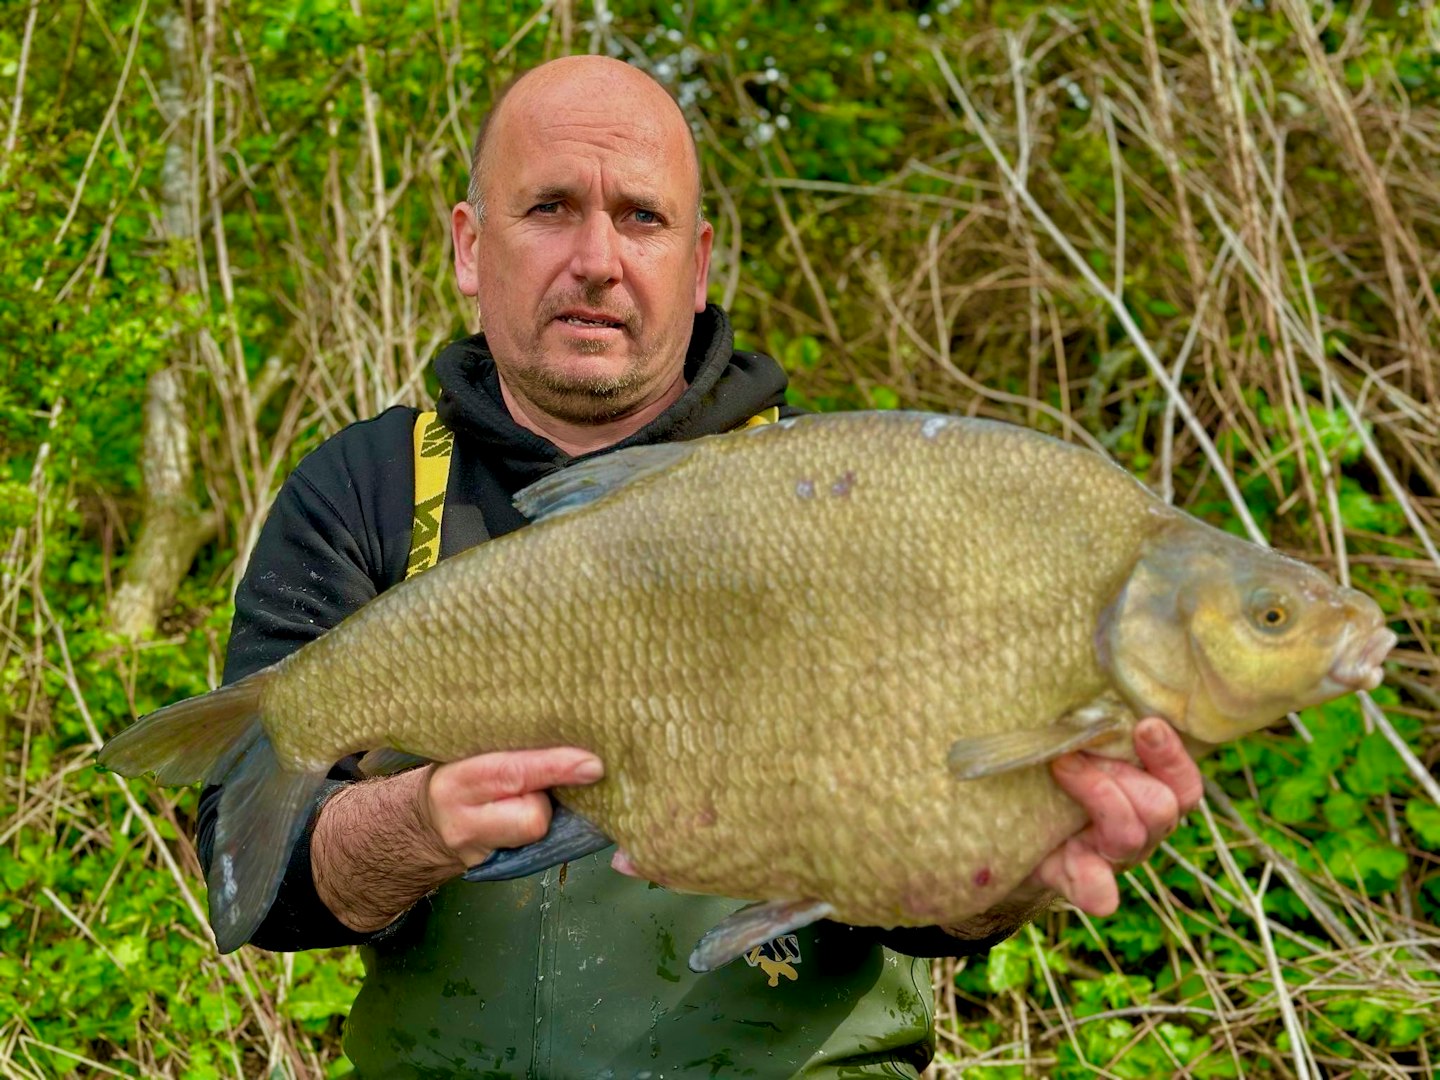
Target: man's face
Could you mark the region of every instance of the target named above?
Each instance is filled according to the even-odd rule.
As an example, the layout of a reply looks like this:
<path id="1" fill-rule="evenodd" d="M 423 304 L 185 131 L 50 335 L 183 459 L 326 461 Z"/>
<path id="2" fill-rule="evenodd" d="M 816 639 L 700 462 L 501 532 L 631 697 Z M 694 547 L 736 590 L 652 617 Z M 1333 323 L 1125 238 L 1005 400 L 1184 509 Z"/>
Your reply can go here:
<path id="1" fill-rule="evenodd" d="M 703 310 L 712 231 L 696 223 L 698 187 L 692 147 L 680 113 L 656 85 L 635 86 L 638 73 L 546 79 L 544 69 L 516 86 L 492 124 L 483 175 L 486 214 L 474 224 L 473 286 L 486 338 L 507 387 L 544 412 L 573 423 L 599 422 L 624 415 L 658 398 L 680 378 L 695 313 Z M 461 289 L 472 292 L 461 268 Z"/>

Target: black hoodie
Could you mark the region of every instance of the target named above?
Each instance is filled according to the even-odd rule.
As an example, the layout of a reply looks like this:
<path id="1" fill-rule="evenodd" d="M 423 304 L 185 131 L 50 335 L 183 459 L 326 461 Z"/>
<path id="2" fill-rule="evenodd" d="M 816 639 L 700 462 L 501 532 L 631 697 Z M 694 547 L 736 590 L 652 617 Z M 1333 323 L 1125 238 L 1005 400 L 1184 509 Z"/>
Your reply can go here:
<path id="1" fill-rule="evenodd" d="M 414 489 L 412 435 L 417 409 L 397 406 L 370 420 L 349 425 L 305 458 L 282 486 L 259 537 L 238 592 L 223 682 L 230 683 L 277 661 L 328 630 L 403 577 L 410 548 Z M 515 422 L 503 404 L 496 367 L 482 335 L 454 341 L 434 361 L 441 392 L 435 409 L 455 435 L 440 548 L 442 558 L 526 524 L 511 500 L 520 489 L 577 460 Z M 724 312 L 713 304 L 697 316 L 685 363 L 686 391 L 658 417 L 609 450 L 726 432 L 774 405 L 785 415 L 785 373 L 766 355 L 734 351 L 732 330 Z M 310 834 L 322 803 L 340 787 L 359 778 L 353 757 L 337 764 L 295 849 L 272 910 L 253 936 L 252 943 L 273 950 L 295 950 L 365 942 L 376 936 L 350 930 L 337 920 L 316 894 L 310 867 Z M 202 796 L 197 829 L 201 860 L 209 875 L 219 788 L 211 786 Z"/>

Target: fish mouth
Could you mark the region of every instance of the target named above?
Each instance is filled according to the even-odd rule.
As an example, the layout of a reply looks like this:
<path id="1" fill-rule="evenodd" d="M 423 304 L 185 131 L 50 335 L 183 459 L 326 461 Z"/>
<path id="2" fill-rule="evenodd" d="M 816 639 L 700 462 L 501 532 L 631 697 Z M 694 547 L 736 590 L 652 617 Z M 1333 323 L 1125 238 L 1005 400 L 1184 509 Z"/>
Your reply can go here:
<path id="1" fill-rule="evenodd" d="M 1384 679 L 1383 661 L 1398 641 L 1397 635 L 1387 628 L 1382 627 L 1372 631 L 1359 648 L 1340 657 L 1328 672 L 1328 679 L 1340 686 L 1352 690 L 1374 690 Z"/>

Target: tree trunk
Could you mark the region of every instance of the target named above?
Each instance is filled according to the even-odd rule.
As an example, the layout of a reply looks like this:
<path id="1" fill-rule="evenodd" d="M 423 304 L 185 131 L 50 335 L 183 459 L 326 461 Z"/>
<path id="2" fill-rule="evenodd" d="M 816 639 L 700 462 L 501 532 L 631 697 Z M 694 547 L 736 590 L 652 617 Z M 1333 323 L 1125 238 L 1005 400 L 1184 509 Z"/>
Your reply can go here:
<path id="1" fill-rule="evenodd" d="M 161 609 L 170 601 L 200 548 L 217 533 L 215 515 L 203 513 L 192 493 L 193 459 L 186 420 L 183 381 L 177 366 L 172 365 L 152 374 L 147 384 L 143 468 L 146 496 L 141 526 L 118 588 L 111 601 L 110 616 L 116 630 L 130 637 L 138 637 L 155 627 Z"/>
<path id="2" fill-rule="evenodd" d="M 215 514 L 203 512 L 193 493 L 194 462 L 185 406 L 184 343 L 177 335 L 174 359 L 164 368 L 153 373 L 147 381 L 142 466 L 145 499 L 138 534 L 108 611 L 114 629 L 133 639 L 154 629 L 162 609 L 170 602 L 198 552 L 218 531 Z M 172 9 L 157 17 L 166 39 L 169 62 L 166 78 L 160 82 L 159 97 L 172 125 L 162 173 L 161 233 L 165 241 L 195 234 L 194 171 L 191 155 L 190 47 L 191 27 L 183 11 Z M 174 283 L 177 296 L 193 289 L 190 273 L 178 271 Z"/>

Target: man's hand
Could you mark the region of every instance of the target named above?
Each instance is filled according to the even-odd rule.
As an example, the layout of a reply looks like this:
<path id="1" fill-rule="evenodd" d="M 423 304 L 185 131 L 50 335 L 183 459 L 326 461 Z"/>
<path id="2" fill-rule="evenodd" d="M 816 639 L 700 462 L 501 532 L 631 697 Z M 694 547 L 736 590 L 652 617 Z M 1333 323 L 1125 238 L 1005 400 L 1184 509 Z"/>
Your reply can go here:
<path id="1" fill-rule="evenodd" d="M 499 848 L 516 848 L 543 839 L 549 827 L 552 807 L 547 792 L 551 787 L 585 785 L 603 777 L 603 765 L 593 753 L 575 748 L 557 748 L 544 750 L 490 753 L 435 766 L 430 774 L 421 807 L 426 822 L 438 842 L 453 855 L 462 870 L 478 864 Z"/>
<path id="2" fill-rule="evenodd" d="M 1137 725 L 1134 744 L 1144 769 L 1123 762 L 1081 753 L 1066 755 L 1051 765 L 1056 782 L 1089 813 L 1091 824 L 1047 856 L 1019 889 L 1056 891 L 1081 911 L 1094 916 L 1108 916 L 1116 910 L 1120 901 L 1116 874 L 1144 860 L 1177 826 L 1181 818 L 1199 804 L 1203 789 L 1199 771 L 1174 729 L 1161 719 L 1147 718 Z"/>
<path id="3" fill-rule="evenodd" d="M 1119 907 L 1118 873 L 1144 860 L 1177 826 L 1181 817 L 1198 805 L 1203 791 L 1199 770 L 1174 729 L 1163 720 L 1148 717 L 1137 725 L 1134 745 L 1143 767 L 1085 753 L 1066 754 L 1051 765 L 1056 782 L 1089 814 L 1090 824 L 1049 853 L 1020 886 L 984 913 L 945 930 L 954 936 L 971 941 L 1009 933 L 1041 913 L 1058 894 L 1089 915 L 1108 916 Z"/>
<path id="4" fill-rule="evenodd" d="M 494 849 L 518 847 L 541 839 L 549 828 L 551 812 L 548 788 L 589 784 L 603 776 L 603 765 L 594 754 L 574 747 L 491 753 L 352 785 L 336 793 L 322 808 L 311 840 L 311 861 L 316 890 L 321 899 L 344 924 L 357 931 L 374 931 L 387 925 L 429 891 L 486 858 Z"/>

